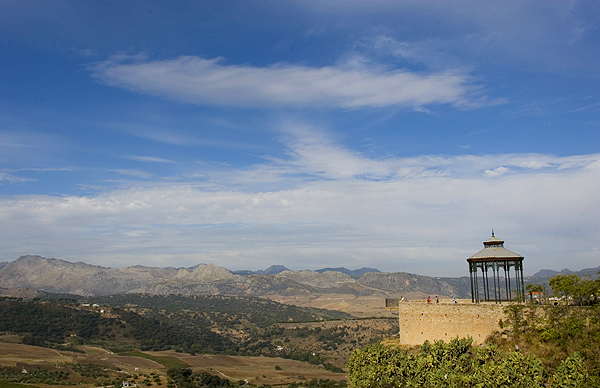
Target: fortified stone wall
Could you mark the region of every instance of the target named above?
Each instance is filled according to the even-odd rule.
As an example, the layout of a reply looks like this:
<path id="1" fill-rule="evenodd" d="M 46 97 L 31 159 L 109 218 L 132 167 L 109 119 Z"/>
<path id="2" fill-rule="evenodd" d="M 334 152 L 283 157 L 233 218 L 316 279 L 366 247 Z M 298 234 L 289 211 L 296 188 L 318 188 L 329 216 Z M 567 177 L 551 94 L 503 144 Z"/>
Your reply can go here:
<path id="1" fill-rule="evenodd" d="M 443 340 L 447 342 L 454 337 L 472 337 L 474 344 L 481 344 L 492 332 L 500 330 L 499 321 L 506 319 L 503 309 L 506 304 L 492 304 L 482 303 L 478 304 L 466 303 L 432 303 L 428 304 L 423 302 L 399 302 L 399 342 L 403 345 L 420 345 L 427 340 L 431 342 L 438 340 Z"/>

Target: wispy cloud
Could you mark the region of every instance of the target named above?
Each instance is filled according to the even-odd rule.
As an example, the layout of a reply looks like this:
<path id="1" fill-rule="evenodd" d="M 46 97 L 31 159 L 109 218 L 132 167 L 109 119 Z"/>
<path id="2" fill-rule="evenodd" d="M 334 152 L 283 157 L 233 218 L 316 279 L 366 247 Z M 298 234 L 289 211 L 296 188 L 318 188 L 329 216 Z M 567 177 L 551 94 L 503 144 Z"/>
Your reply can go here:
<path id="1" fill-rule="evenodd" d="M 172 122 L 168 122 L 162 126 L 152 125 L 145 125 L 138 122 L 126 121 L 128 122 L 115 122 L 107 124 L 105 127 L 140 138 L 147 139 L 160 143 L 189 147 L 194 147 L 199 146 L 203 147 L 256 149 L 261 150 L 265 148 L 261 146 L 249 144 L 244 142 L 231 139 L 225 140 L 217 140 L 203 137 L 198 133 L 179 133 L 170 127 L 176 125 Z M 231 129 L 235 125 L 223 119 L 210 119 L 205 125 L 218 128 Z M 156 117 L 156 122 L 165 118 L 163 117 Z M 146 114 L 145 117 L 136 119 L 140 121 L 147 118 Z"/>
<path id="2" fill-rule="evenodd" d="M 129 155 L 127 156 L 123 156 L 124 159 L 128 159 L 130 160 L 143 162 L 160 163 L 175 164 L 179 164 L 181 163 L 177 162 L 167 159 L 157 157 L 145 156 L 135 156 Z"/>
<path id="3" fill-rule="evenodd" d="M 407 36 L 403 31 L 417 30 L 422 32 L 418 41 L 395 41 L 384 35 L 374 40 L 378 47 L 388 50 L 390 54 L 401 57 L 410 62 L 424 63 L 435 68 L 439 66 L 460 66 L 466 63 L 488 66 L 501 64 L 538 71 L 569 74 L 575 71 L 597 76 L 598 53 L 583 49 L 584 44 L 597 41 L 595 33 L 598 29 L 598 9 L 583 1 L 558 2 L 518 1 L 486 2 L 470 0 L 447 2 L 420 0 L 391 1 L 387 0 L 373 1 L 324 1 L 304 0 L 295 2 L 308 12 L 325 13 L 333 17 L 354 20 L 349 17 L 364 14 L 394 16 L 403 29 L 383 28 L 386 33 L 391 30 L 391 35 L 397 38 Z M 555 55 L 558 51 L 569 55 Z M 435 29 L 423 27 L 435 25 Z"/>
<path id="4" fill-rule="evenodd" d="M 150 173 L 134 169 L 108 169 L 105 171 L 111 172 L 115 172 L 119 174 L 138 178 L 149 179 L 153 177 L 154 175 Z"/>
<path id="5" fill-rule="evenodd" d="M 28 178 L 19 177 L 5 172 L 0 172 L 0 184 L 5 183 L 16 183 L 21 182 L 34 181 L 34 179 Z"/>
<path id="6" fill-rule="evenodd" d="M 94 77 L 107 85 L 126 88 L 138 92 L 162 96 L 181 101 L 198 104 L 244 107 L 282 107 L 345 108 L 354 109 L 399 106 L 421 109 L 427 105 L 448 104 L 460 107 L 480 106 L 486 102 L 480 94 L 481 88 L 468 73 L 450 70 L 424 74 L 402 70 L 394 70 L 361 64 L 338 66 L 311 67 L 284 63 L 279 63 L 264 67 L 245 65 L 228 65 L 223 58 L 206 59 L 194 56 L 186 56 L 165 60 L 149 60 L 143 55 L 133 56 L 118 55 L 89 67 Z"/>

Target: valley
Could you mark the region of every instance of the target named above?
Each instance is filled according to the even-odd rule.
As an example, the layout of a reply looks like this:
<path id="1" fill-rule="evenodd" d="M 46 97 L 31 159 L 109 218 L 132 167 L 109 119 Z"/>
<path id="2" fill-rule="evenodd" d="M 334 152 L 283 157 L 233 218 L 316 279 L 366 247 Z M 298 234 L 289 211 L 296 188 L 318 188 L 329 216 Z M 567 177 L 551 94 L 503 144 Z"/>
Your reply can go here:
<path id="1" fill-rule="evenodd" d="M 0 367 L 18 367 L 19 374 L 26 370 L 30 373 L 37 369 L 53 372 L 67 372 L 69 376 L 56 382 L 60 384 L 49 384 L 50 380 L 33 380 L 28 383 L 36 386 L 67 385 L 76 385 L 80 387 L 91 387 L 100 384 L 126 381 L 141 387 L 152 387 L 156 388 L 168 385 L 167 370 L 171 365 L 176 365 L 191 368 L 193 372 L 208 372 L 229 380 L 233 383 L 280 386 L 296 382 L 305 382 L 314 379 L 341 381 L 346 379 L 345 374 L 335 373 L 318 366 L 299 361 L 280 358 L 216 355 L 193 355 L 171 351 L 154 352 L 150 351 L 141 353 L 141 355 L 160 360 L 164 363 L 161 363 L 145 357 L 123 355 L 92 346 L 81 346 L 81 352 L 63 351 L 7 342 L 12 339 L 1 336 L 0 341 Z M 98 374 L 87 373 L 81 366 L 88 366 L 87 370 L 96 369 Z M 90 364 L 97 368 L 89 368 Z"/>
<path id="2" fill-rule="evenodd" d="M 240 384 L 283 386 L 322 380 L 334 385 L 346 379 L 344 369 L 354 349 L 394 336 L 398 329 L 396 318 L 384 317 L 359 319 L 345 312 L 283 304 L 266 299 L 247 297 L 126 294 L 94 297 L 38 292 L 23 289 L 3 290 L 5 295 L 0 301 L 0 331 L 7 334 L 0 336 L 0 366 L 6 367 L 4 381 L 40 384 L 115 385 L 119 379 L 128 379 L 131 383 L 146 386 L 167 384 L 167 372 L 171 367 L 190 368 L 194 373 L 207 372 Z M 61 380 L 23 380 L 20 370 L 47 369 L 52 376 L 62 371 L 69 374 Z M 80 371 L 86 368 L 98 371 L 94 376 L 81 375 Z M 17 376 L 6 376 L 9 371 Z"/>

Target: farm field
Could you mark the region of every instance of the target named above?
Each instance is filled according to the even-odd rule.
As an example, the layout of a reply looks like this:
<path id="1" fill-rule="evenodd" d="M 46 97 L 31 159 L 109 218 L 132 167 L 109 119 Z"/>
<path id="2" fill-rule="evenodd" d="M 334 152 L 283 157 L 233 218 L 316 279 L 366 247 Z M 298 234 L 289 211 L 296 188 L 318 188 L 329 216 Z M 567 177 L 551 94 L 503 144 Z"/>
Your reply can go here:
<path id="1" fill-rule="evenodd" d="M 150 385 L 137 385 L 152 387 L 165 386 L 167 366 L 190 366 L 193 372 L 207 372 L 229 380 L 233 382 L 242 380 L 249 384 L 260 385 L 265 384 L 283 386 L 291 383 L 315 379 L 346 380 L 346 375 L 325 370 L 322 366 L 312 365 L 304 362 L 280 358 L 215 355 L 193 355 L 172 351 L 148 352 L 133 352 L 118 354 L 97 347 L 81 346 L 82 353 L 56 350 L 14 343 L 0 342 L 0 367 L 39 368 L 51 370 L 67 368 L 69 364 L 95 364 L 108 371 L 111 379 L 118 378 L 127 379 L 134 375 L 139 377 L 140 383 L 143 376 L 157 376 L 157 378 L 147 380 Z M 79 376 L 72 372 L 67 381 L 81 387 L 91 387 L 96 384 L 92 378 Z M 1 383 L 1 388 L 23 388 L 23 384 Z M 49 386 L 44 384 L 32 386 Z"/>

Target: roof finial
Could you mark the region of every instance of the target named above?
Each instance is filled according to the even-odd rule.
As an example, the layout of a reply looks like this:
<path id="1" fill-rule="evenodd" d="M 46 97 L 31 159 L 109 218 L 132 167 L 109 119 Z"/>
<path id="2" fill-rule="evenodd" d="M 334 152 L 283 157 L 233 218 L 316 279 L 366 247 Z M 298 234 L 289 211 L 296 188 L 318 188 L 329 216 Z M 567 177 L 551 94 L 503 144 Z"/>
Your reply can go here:
<path id="1" fill-rule="evenodd" d="M 494 231 L 492 227 L 492 237 L 496 237 L 494 235 Z"/>

